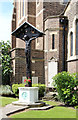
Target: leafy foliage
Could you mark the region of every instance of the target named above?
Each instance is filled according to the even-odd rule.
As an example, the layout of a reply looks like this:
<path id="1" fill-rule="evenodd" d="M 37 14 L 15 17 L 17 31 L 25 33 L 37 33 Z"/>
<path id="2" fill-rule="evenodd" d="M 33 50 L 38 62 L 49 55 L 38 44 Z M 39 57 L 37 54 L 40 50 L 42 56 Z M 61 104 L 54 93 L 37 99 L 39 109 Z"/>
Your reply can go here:
<path id="1" fill-rule="evenodd" d="M 0 85 L 0 95 L 3 96 L 9 96 L 13 95 L 13 91 L 12 93 L 11 88 L 9 85 Z"/>
<path id="2" fill-rule="evenodd" d="M 44 96 L 45 89 L 45 85 L 43 84 L 33 84 L 32 87 L 39 87 L 39 98 Z M 25 87 L 25 84 L 13 84 L 12 86 L 12 90 L 16 97 L 17 96 L 18 97 L 19 96 L 19 92 L 18 87 Z"/>
<path id="3" fill-rule="evenodd" d="M 20 96 L 19 95 L 19 89 L 17 88 L 21 87 L 25 87 L 25 84 L 13 84 L 12 86 L 12 90 L 16 97 Z"/>
<path id="4" fill-rule="evenodd" d="M 43 84 L 34 84 L 31 86 L 35 87 L 39 87 L 39 98 L 44 96 L 45 88 L 46 86 Z"/>
<path id="5" fill-rule="evenodd" d="M 78 83 L 77 74 L 71 74 L 67 72 L 63 72 L 59 73 L 53 77 L 53 79 L 55 82 L 55 86 L 59 95 L 60 98 L 65 104 L 70 105 L 74 105 L 78 104 Z"/>
<path id="6" fill-rule="evenodd" d="M 0 57 L 2 64 L 2 83 L 3 85 L 10 84 L 10 76 L 12 72 L 11 63 L 10 65 L 11 61 L 10 52 L 11 46 L 10 48 L 10 43 L 8 40 L 6 43 L 3 41 L 1 41 L 0 44 L 1 57 Z"/>

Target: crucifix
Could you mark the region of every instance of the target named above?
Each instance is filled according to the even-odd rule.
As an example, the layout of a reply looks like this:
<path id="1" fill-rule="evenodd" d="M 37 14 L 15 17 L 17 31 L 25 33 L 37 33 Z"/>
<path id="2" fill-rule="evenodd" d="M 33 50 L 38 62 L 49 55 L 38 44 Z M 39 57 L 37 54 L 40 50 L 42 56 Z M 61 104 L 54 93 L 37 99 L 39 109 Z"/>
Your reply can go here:
<path id="1" fill-rule="evenodd" d="M 34 37 L 26 40 L 26 36 L 25 38 L 26 48 L 25 49 L 26 61 L 26 77 L 30 77 L 31 79 L 31 72 L 30 67 L 30 63 L 31 59 L 30 61 L 31 51 L 31 41 L 36 39 L 38 37 Z"/>
<path id="2" fill-rule="evenodd" d="M 16 36 L 16 38 L 19 38 L 23 40 L 24 42 L 25 40 L 26 47 L 25 48 L 26 62 L 26 75 L 27 79 L 29 76 L 31 79 L 31 71 L 30 66 L 31 68 L 31 62 L 30 58 L 31 54 L 31 41 L 37 39 L 35 38 L 41 37 L 45 34 L 39 30 L 35 27 L 29 23 L 28 22 L 24 22 L 21 26 L 12 32 L 12 35 Z M 32 84 L 29 84 L 29 86 L 32 86 Z"/>

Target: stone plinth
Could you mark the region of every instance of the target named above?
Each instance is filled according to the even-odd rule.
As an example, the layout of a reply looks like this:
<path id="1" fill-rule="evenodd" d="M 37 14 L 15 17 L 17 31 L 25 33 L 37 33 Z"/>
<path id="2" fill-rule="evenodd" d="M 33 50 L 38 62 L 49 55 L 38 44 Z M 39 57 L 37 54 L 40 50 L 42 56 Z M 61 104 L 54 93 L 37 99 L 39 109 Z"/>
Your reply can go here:
<path id="1" fill-rule="evenodd" d="M 19 87 L 19 102 L 30 104 L 37 102 L 38 102 L 38 87 Z"/>

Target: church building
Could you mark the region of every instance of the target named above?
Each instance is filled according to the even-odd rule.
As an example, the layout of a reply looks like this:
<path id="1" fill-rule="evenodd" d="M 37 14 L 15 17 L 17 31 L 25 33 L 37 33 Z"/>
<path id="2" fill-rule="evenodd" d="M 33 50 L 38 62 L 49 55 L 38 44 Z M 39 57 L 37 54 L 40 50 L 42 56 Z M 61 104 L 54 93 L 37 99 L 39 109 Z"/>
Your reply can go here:
<path id="1" fill-rule="evenodd" d="M 54 2 L 39 0 L 34 0 L 33 2 L 29 0 L 14 0 L 13 5 L 14 5 L 12 19 L 12 32 L 20 26 L 26 21 L 33 25 L 34 26 L 45 34 L 44 36 L 32 41 L 31 46 L 31 73 L 32 79 L 34 79 L 38 80 L 38 83 L 44 83 L 47 87 L 51 87 L 52 85 L 52 77 L 56 75 L 58 72 L 67 71 L 71 73 L 75 73 L 78 72 L 78 68 L 77 70 L 78 64 L 78 0 L 69 0 L 71 1 L 65 0 L 60 0 L 56 2 L 52 1 Z M 11 48 L 12 46 L 11 54 L 12 60 L 13 74 L 11 80 L 11 84 L 16 83 L 22 83 L 23 78 L 26 76 L 26 67 L 25 46 L 25 42 L 20 39 L 15 37 L 16 36 L 11 36 Z"/>

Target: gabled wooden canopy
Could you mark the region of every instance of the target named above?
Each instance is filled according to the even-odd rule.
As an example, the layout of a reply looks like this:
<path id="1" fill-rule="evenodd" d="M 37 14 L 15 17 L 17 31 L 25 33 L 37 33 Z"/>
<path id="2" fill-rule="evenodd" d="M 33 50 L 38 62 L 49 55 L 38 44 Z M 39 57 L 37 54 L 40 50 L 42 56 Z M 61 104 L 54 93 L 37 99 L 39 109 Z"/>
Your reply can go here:
<path id="1" fill-rule="evenodd" d="M 39 30 L 28 22 L 25 22 L 15 30 L 12 32 L 12 35 L 16 37 L 17 38 L 21 38 L 19 39 L 25 40 L 26 36 L 27 38 L 28 39 L 35 37 L 41 37 L 45 34 Z"/>

